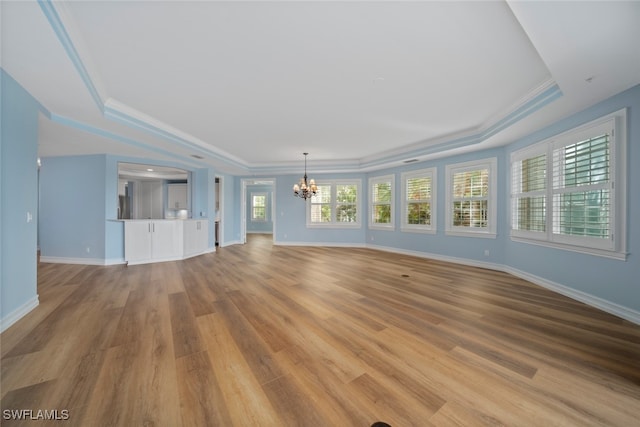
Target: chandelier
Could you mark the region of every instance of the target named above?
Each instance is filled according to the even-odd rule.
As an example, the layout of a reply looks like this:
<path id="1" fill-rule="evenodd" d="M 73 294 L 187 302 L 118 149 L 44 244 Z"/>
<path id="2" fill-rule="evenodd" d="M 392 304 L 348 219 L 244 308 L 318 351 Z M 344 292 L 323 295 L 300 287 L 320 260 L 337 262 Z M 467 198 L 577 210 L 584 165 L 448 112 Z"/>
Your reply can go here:
<path id="1" fill-rule="evenodd" d="M 306 200 L 316 194 L 317 188 L 314 179 L 307 181 L 306 162 L 307 157 L 308 153 L 304 153 L 305 159 L 305 163 L 304 176 L 300 179 L 299 183 L 294 185 L 293 188 L 294 196 L 302 198 Z"/>

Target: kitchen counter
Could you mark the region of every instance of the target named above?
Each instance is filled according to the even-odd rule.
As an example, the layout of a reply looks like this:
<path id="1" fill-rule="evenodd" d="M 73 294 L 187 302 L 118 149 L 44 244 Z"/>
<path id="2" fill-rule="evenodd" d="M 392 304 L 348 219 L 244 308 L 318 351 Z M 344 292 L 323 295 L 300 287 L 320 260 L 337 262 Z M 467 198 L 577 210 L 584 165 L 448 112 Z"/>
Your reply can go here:
<path id="1" fill-rule="evenodd" d="M 206 217 L 197 219 L 127 219 L 121 220 L 124 224 L 125 261 L 129 265 L 158 262 L 180 260 L 210 252 L 215 251 L 215 246 L 209 248 L 209 221 Z"/>

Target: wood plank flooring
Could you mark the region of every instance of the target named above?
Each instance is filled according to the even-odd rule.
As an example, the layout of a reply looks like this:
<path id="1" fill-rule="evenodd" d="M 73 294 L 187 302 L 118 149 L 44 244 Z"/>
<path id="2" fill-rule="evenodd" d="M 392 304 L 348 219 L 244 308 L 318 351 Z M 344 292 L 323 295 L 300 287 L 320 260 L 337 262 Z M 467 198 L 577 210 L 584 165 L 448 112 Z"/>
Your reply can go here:
<path id="1" fill-rule="evenodd" d="M 183 261 L 144 265 L 102 267 L 40 263 L 38 270 L 39 306 L 1 335 L 1 425 L 138 426 L 366 426 L 381 420 L 393 426 L 640 426 L 640 327 L 503 273 L 365 249 L 288 247 L 272 246 L 270 236 L 251 235 L 248 244 L 221 248 L 217 252 Z M 13 410 L 33 418 L 42 410 L 68 411 L 68 420 L 8 420 Z"/>

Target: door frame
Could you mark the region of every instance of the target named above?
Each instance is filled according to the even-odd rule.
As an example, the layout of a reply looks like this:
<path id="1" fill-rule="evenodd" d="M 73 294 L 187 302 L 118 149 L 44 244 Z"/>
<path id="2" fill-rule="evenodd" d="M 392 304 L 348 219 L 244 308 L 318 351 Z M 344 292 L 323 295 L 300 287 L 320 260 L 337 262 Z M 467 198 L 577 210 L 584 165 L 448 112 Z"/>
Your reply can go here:
<path id="1" fill-rule="evenodd" d="M 241 198 L 241 217 L 240 240 L 243 245 L 247 242 L 247 231 L 246 233 L 247 225 L 247 188 L 249 185 L 262 184 L 268 184 L 272 186 L 271 193 L 271 217 L 273 225 L 272 234 L 272 241 L 275 237 L 277 224 L 276 217 L 276 186 L 277 178 L 262 178 L 258 179 L 252 178 L 251 179 L 243 178 L 241 181 L 242 185 Z"/>

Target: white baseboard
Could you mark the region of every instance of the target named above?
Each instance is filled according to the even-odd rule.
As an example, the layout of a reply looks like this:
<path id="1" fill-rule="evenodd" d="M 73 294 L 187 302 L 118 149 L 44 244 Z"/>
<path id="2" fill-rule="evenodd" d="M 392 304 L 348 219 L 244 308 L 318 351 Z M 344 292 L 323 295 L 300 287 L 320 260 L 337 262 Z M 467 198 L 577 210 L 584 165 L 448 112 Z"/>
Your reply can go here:
<path id="1" fill-rule="evenodd" d="M 371 244 L 367 244 L 366 247 L 369 248 L 389 252 L 424 258 L 470 266 L 495 270 L 504 271 L 504 266 L 501 264 L 492 263 L 456 257 L 447 256 L 439 254 L 409 250 Z"/>
<path id="2" fill-rule="evenodd" d="M 505 272 L 528 281 L 535 284 L 591 306 L 629 321 L 640 326 L 640 312 L 631 309 L 592 295 L 560 284 L 520 270 L 501 264 L 491 263 L 417 251 L 406 250 L 395 248 L 368 244 L 367 247 L 378 250 L 449 262 L 470 266 L 490 269 Z"/>
<path id="3" fill-rule="evenodd" d="M 438 254 L 397 248 L 371 244 L 361 244 L 330 242 L 279 242 L 274 239 L 273 244 L 279 246 L 301 246 L 369 248 L 382 251 L 395 253 L 470 266 L 502 271 L 531 282 L 535 284 L 589 305 L 634 323 L 640 325 L 640 312 L 631 309 L 589 294 L 505 265 L 442 255 Z M 117 259 L 105 260 L 101 259 L 79 258 L 47 257 L 42 256 L 39 262 L 96 265 L 110 265 L 126 263 L 123 259 Z M 239 240 L 220 243 L 220 247 L 244 243 Z M 16 321 L 39 303 L 36 296 L 35 306 L 28 308 L 25 313 L 16 318 Z M 210 248 L 205 253 L 215 252 L 215 248 Z M 2 325 L 4 331 L 5 319 L 2 319 Z M 14 311 L 20 312 L 22 307 Z"/>
<path id="4" fill-rule="evenodd" d="M 640 312 L 631 309 L 609 301 L 592 295 L 560 284 L 508 266 L 504 266 L 503 271 L 530 282 L 591 306 L 629 321 L 636 324 L 640 325 Z"/>
<path id="5" fill-rule="evenodd" d="M 118 258 L 111 259 L 93 258 L 74 258 L 64 257 L 40 256 L 40 262 L 45 263 L 55 263 L 70 264 L 93 265 L 104 266 L 109 265 L 124 264 L 126 260 Z"/>
<path id="6" fill-rule="evenodd" d="M 215 246 L 214 248 L 210 248 L 206 249 L 206 250 L 191 254 L 180 259 L 187 259 L 202 255 L 215 252 Z"/>
<path id="7" fill-rule="evenodd" d="M 282 242 L 274 241 L 273 244 L 279 246 L 297 246 L 320 247 L 339 247 L 360 248 L 364 248 L 367 246 L 364 244 L 342 243 L 338 242 Z"/>
<path id="8" fill-rule="evenodd" d="M 0 332 L 3 332 L 28 313 L 39 305 L 39 301 L 38 294 L 21 306 L 14 310 L 12 312 L 0 319 Z"/>

